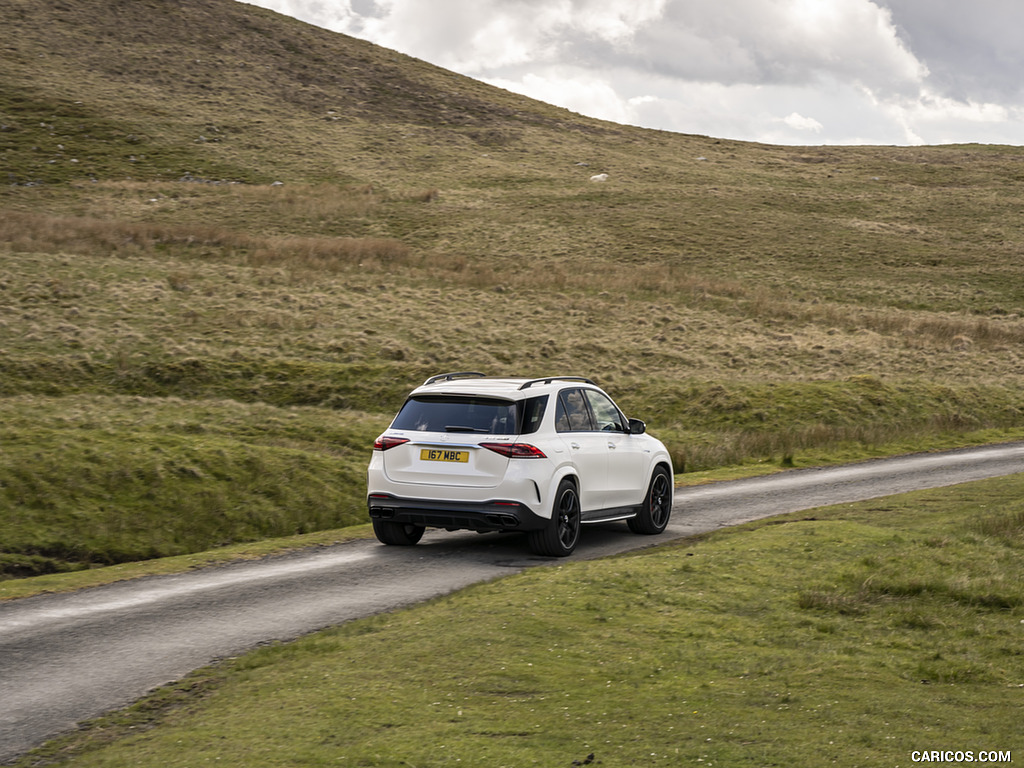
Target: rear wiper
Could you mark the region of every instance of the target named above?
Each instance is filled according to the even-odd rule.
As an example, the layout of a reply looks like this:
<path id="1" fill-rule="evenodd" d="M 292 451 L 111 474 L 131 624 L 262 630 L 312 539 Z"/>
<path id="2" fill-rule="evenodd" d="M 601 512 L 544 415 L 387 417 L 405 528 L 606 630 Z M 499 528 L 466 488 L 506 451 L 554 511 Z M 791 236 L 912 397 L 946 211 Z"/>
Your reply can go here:
<path id="1" fill-rule="evenodd" d="M 445 427 L 446 432 L 475 433 L 488 433 L 488 430 L 480 428 L 475 428 L 467 426 L 450 425 Z"/>

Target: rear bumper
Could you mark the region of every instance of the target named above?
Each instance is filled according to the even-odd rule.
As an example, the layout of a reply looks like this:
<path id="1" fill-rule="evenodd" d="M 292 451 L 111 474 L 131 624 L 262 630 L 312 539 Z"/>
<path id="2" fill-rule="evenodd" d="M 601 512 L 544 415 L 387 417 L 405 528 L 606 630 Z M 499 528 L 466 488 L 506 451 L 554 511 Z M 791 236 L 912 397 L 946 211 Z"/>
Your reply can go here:
<path id="1" fill-rule="evenodd" d="M 549 520 L 538 515 L 523 503 L 506 501 L 470 502 L 444 501 L 402 498 L 390 494 L 374 493 L 368 497 L 369 516 L 373 519 L 387 520 L 399 523 L 456 530 L 493 531 L 528 531 L 541 529 L 549 525 Z"/>

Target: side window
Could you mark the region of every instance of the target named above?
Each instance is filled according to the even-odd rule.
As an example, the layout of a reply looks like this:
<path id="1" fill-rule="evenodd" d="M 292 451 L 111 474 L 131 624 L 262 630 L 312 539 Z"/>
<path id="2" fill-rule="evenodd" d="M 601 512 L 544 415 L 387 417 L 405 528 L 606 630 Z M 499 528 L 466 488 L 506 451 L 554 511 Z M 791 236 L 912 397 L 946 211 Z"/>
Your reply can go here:
<path id="1" fill-rule="evenodd" d="M 592 431 L 594 427 L 581 390 L 573 388 L 564 390 L 559 393 L 556 409 L 556 432 Z"/>
<path id="2" fill-rule="evenodd" d="M 607 396 L 600 392 L 588 389 L 584 391 L 593 413 L 597 430 L 604 431 L 627 432 L 628 428 L 621 413 L 615 405 Z"/>
<path id="3" fill-rule="evenodd" d="M 522 421 L 519 434 L 531 434 L 536 432 L 539 428 L 545 412 L 548 399 L 548 395 L 544 395 L 539 397 L 530 398 L 524 401 L 520 405 L 522 412 Z"/>

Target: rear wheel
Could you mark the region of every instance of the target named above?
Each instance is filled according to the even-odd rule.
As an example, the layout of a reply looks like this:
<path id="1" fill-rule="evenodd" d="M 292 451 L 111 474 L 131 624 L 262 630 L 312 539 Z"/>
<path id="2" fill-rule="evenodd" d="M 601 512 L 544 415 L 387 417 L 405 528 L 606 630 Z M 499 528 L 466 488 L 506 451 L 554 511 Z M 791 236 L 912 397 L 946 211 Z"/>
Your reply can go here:
<path id="1" fill-rule="evenodd" d="M 635 533 L 652 535 L 662 533 L 668 524 L 672 507 L 672 487 L 667 470 L 662 466 L 657 466 L 654 471 L 649 488 L 640 512 L 637 516 L 628 520 L 629 529 Z"/>
<path id="2" fill-rule="evenodd" d="M 575 486 L 570 480 L 563 480 L 559 486 L 556 494 L 550 524 L 543 529 L 531 532 L 529 540 L 531 550 L 538 555 L 554 557 L 564 557 L 570 555 L 575 549 L 579 539 L 581 522 L 579 497 Z"/>
<path id="3" fill-rule="evenodd" d="M 409 546 L 417 544 L 424 534 L 425 526 L 399 523 L 392 521 L 373 519 L 372 524 L 375 535 L 380 542 L 388 545 Z"/>

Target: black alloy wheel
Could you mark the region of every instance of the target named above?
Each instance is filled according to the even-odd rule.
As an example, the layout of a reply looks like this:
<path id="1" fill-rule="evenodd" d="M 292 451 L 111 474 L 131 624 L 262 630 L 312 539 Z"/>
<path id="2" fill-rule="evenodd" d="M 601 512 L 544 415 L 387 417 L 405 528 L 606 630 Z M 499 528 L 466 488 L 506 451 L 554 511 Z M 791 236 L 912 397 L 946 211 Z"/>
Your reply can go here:
<path id="1" fill-rule="evenodd" d="M 662 466 L 657 466 L 654 471 L 643 506 L 637 516 L 628 520 L 629 528 L 635 533 L 653 535 L 662 533 L 667 526 L 671 515 L 673 493 L 668 471 Z"/>
<path id="2" fill-rule="evenodd" d="M 580 505 L 579 498 L 575 485 L 569 480 L 563 480 L 559 486 L 555 499 L 550 524 L 542 530 L 530 532 L 530 545 L 533 552 L 538 555 L 554 557 L 564 557 L 570 555 L 576 547 L 579 540 L 581 525 Z"/>

